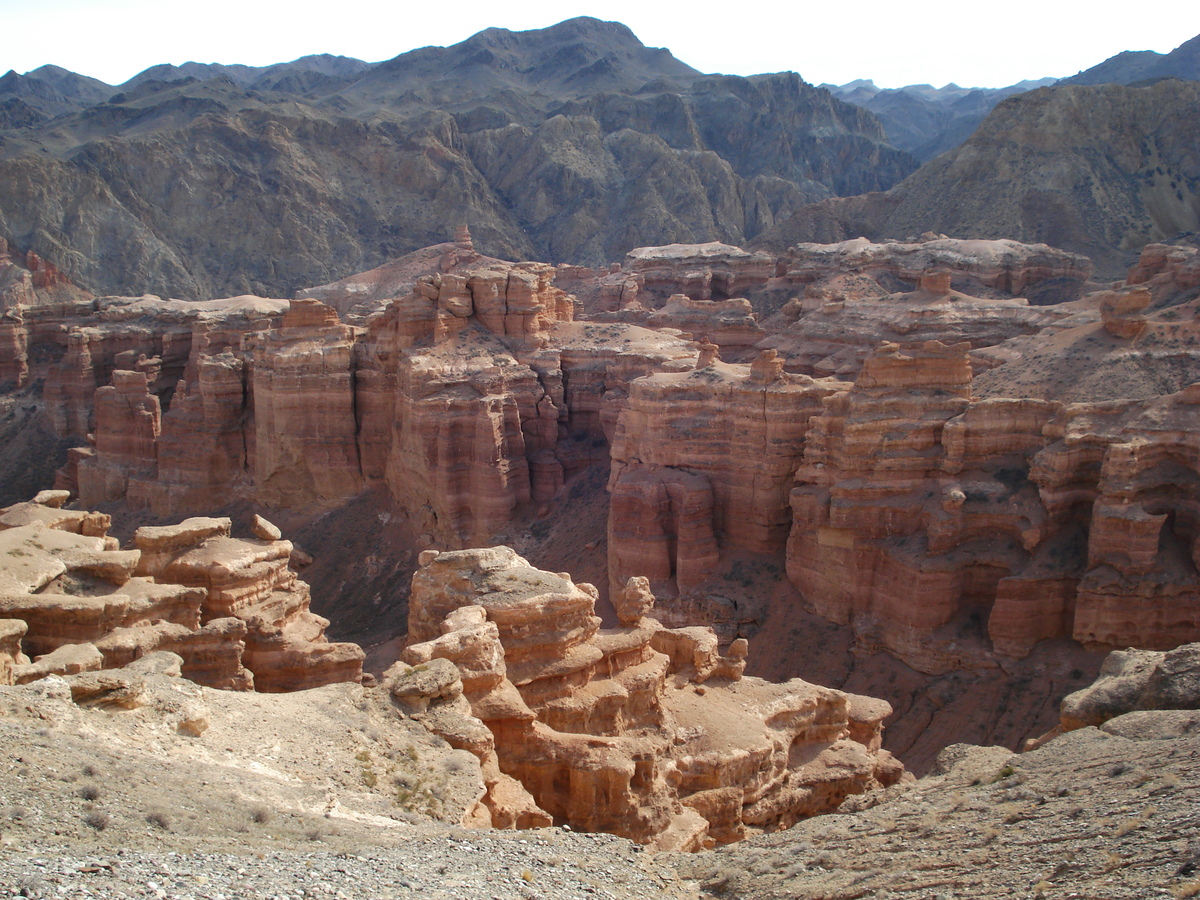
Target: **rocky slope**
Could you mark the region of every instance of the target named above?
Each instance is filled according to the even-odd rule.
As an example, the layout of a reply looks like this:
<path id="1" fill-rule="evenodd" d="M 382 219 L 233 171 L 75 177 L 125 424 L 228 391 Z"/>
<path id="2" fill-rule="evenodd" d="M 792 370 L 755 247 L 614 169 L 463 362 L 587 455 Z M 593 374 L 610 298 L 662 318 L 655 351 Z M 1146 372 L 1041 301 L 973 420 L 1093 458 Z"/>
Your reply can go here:
<path id="1" fill-rule="evenodd" d="M 1149 51 L 1127 51 L 1116 55 L 1061 82 L 1072 84 L 1129 84 L 1166 78 L 1175 78 L 1195 81 L 1200 79 L 1200 35 L 1188 41 L 1166 54 Z"/>
<path id="2" fill-rule="evenodd" d="M 779 248 L 798 241 L 833 241 L 862 236 L 903 238 L 926 231 L 976 238 L 1013 238 L 1027 242 L 1043 242 L 1090 256 L 1098 272 L 1112 278 L 1123 271 L 1145 244 L 1200 230 L 1195 125 L 1200 83 L 1168 80 L 1137 87 L 1059 85 L 1012 97 L 997 106 L 966 144 L 930 162 L 888 193 L 827 201 L 806 209 L 759 239 L 758 244 Z"/>
<path id="3" fill-rule="evenodd" d="M 621 838 L 548 827 L 530 832 L 485 832 L 444 825 L 473 793 L 472 755 L 451 749 L 412 718 L 402 715 L 380 690 L 340 684 L 292 695 L 258 695 L 206 690 L 161 674 L 147 679 L 151 704 L 123 711 L 76 705 L 58 679 L 0 691 L 0 735 L 8 777 L 0 781 L 5 837 L 0 853 L 0 879 L 19 896 L 179 897 L 307 895 L 325 900 L 356 893 L 437 898 L 482 894 L 504 898 L 569 898 L 830 897 L 871 891 L 882 897 L 971 891 L 988 896 L 1194 896 L 1200 859 L 1195 840 L 1196 702 L 1194 666 L 1177 664 L 1194 646 L 1169 663 L 1162 655 L 1133 667 L 1118 659 L 1083 699 L 1113 681 L 1140 685 L 1150 676 L 1185 700 L 1176 711 L 1130 698 L 1110 705 L 1104 724 L 1076 729 L 1028 753 L 959 744 L 944 752 L 937 773 L 923 780 L 852 798 L 838 814 L 815 817 L 787 830 L 700 854 L 648 854 Z M 183 698 L 203 704 L 211 725 L 198 736 L 171 732 L 163 716 Z"/>
<path id="4" fill-rule="evenodd" d="M 1145 703 L 1138 712 L 1116 704 L 1103 724 L 1072 731 L 1020 756 L 994 747 L 951 746 L 941 755 L 935 775 L 867 799 L 840 814 L 807 821 L 786 832 L 677 861 L 682 872 L 700 882 L 703 895 L 740 898 L 877 896 L 881 897 L 973 895 L 992 897 L 1191 897 L 1199 890 L 1200 845 L 1195 839 L 1195 762 L 1200 753 L 1197 714 L 1195 646 L 1190 645 L 1191 667 L 1159 663 L 1163 682 L 1185 698 L 1174 704 Z M 1077 701 L 1113 679 L 1111 675 L 1063 704 L 1064 720 Z"/>
<path id="5" fill-rule="evenodd" d="M 747 649 L 744 640 L 720 655 L 715 633 L 705 628 L 668 629 L 649 615 L 655 602 L 645 579 L 632 579 L 617 601 L 619 627 L 600 630 L 594 587 L 534 568 L 508 548 L 423 553 L 413 583 L 405 658 L 384 672 L 382 688 L 362 673 L 360 647 L 324 641 L 325 621 L 308 612 L 308 590 L 289 569 L 294 548 L 269 521 L 255 518 L 255 539 L 231 539 L 229 520 L 192 518 L 176 526 L 140 528 L 125 551 L 107 534 L 108 516 L 60 508 L 66 494 L 49 492 L 0 513 L 0 684 L 32 687 L 0 691 L 6 717 L 35 713 L 73 735 L 94 710 L 131 712 L 122 724 L 160 732 L 159 739 L 207 744 L 214 716 L 254 716 L 256 735 L 293 704 L 233 701 L 218 690 L 288 692 L 336 686 L 318 696 L 333 705 L 352 703 L 365 715 L 364 744 L 355 756 L 365 788 L 378 787 L 377 764 L 395 789 L 395 805 L 471 827 L 532 828 L 558 823 L 621 835 L 665 849 L 695 849 L 778 828 L 837 806 L 846 796 L 898 782 L 904 768 L 879 746 L 886 703 L 793 680 L 781 685 L 742 677 Z M 330 739 L 319 706 L 303 717 L 319 739 Z M 338 806 L 332 790 L 351 786 L 334 778 L 324 807 L 327 815 Z M 294 771 L 318 757 L 291 758 L 291 747 L 281 764 Z M 340 728 L 327 750 L 345 756 L 345 735 Z M 162 810 L 156 824 L 165 829 L 175 814 Z M 425 771 L 417 778 L 411 764 L 426 755 Z"/>
<path id="6" fill-rule="evenodd" d="M 390 257 L 434 243 L 457 222 L 470 222 L 482 249 L 495 256 L 596 264 L 618 258 L 637 245 L 704 240 L 743 241 L 823 196 L 886 189 L 916 168 L 910 156 L 889 146 L 875 117 L 787 74 L 747 78 L 701 75 L 662 50 L 644 47 L 625 26 L 582 17 L 531 33 L 489 29 L 453 47 L 421 49 L 364 69 L 318 56 L 259 72 L 242 67 L 151 68 L 101 102 L 79 85 L 68 97 L 42 72 L 5 76 L 12 83 L 0 156 L 0 234 L 45 256 L 99 293 L 152 292 L 191 299 L 245 293 L 280 296 L 378 265 Z M 53 121 L 21 98 L 34 90 L 59 96 Z"/>

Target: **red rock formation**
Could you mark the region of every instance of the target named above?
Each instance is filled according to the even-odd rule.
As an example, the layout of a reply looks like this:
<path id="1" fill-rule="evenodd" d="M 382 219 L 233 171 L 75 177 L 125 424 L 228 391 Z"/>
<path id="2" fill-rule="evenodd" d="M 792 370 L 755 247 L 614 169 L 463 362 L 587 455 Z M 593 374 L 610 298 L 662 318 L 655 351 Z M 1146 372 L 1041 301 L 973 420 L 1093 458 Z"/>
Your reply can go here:
<path id="1" fill-rule="evenodd" d="M 1200 588 L 1195 573 L 1200 554 L 1200 493 L 1195 486 L 1200 469 L 1200 384 L 1152 401 L 1115 401 L 1103 404 L 1073 404 L 1067 407 L 1059 438 L 1035 457 L 1030 477 L 1037 483 L 1051 521 L 1067 529 L 1085 523 L 1086 551 L 1074 596 L 1067 599 L 1072 636 L 1089 645 L 1165 649 L 1200 638 Z"/>
<path id="2" fill-rule="evenodd" d="M 111 384 L 95 391 L 94 406 L 96 421 L 94 454 L 76 464 L 76 481 L 81 502 L 86 506 L 124 498 L 129 490 L 129 478 L 153 476 L 157 470 L 157 444 L 161 429 L 160 399 L 150 393 L 146 372 L 115 370 Z"/>
<path id="3" fill-rule="evenodd" d="M 448 543 L 480 539 L 508 526 L 519 506 L 553 497 L 568 475 L 604 457 L 628 380 L 691 357 L 685 342 L 628 326 L 575 326 L 575 299 L 553 286 L 554 268 L 538 263 L 511 264 L 475 256 L 463 246 L 454 249 L 455 270 L 421 275 L 412 291 L 358 329 L 341 325 L 332 309 L 313 299 L 295 300 L 277 323 L 281 302 L 245 297 L 199 304 L 144 298 L 104 298 L 97 320 L 86 327 L 71 323 L 72 350 L 49 381 L 49 407 L 64 433 L 84 434 L 95 416 L 95 447 L 74 450 L 58 483 L 81 492 L 84 503 L 120 499 L 163 516 L 208 509 L 214 492 L 286 507 L 340 502 L 370 483 L 386 483 L 398 503 L 422 520 L 422 528 Z M 154 342 L 146 320 L 170 322 L 187 340 Z M 148 414 L 156 398 L 163 410 L 155 440 L 150 418 L 143 429 L 131 403 Z M 132 375 L 116 374 L 135 370 L 145 375 L 146 387 L 137 390 Z M 115 385 L 93 390 L 111 377 Z"/>
<path id="4" fill-rule="evenodd" d="M 763 284 L 775 275 L 777 259 L 771 254 L 747 251 L 719 242 L 701 244 L 673 244 L 665 246 L 637 248 L 627 254 L 623 271 L 636 278 L 642 292 L 661 299 L 674 294 L 684 294 L 694 300 L 722 300 L 745 296 L 747 289 Z"/>
<path id="5" fill-rule="evenodd" d="M 422 519 L 421 527 L 447 542 L 482 541 L 508 524 L 519 506 L 554 495 L 567 475 L 604 455 L 604 404 L 620 404 L 627 381 L 689 355 L 683 342 L 624 326 L 591 326 L 572 323 L 574 300 L 551 285 L 551 267 L 523 263 L 506 270 L 495 268 L 420 279 L 414 292 L 371 321 L 358 363 L 359 442 L 364 476 L 385 479 L 392 495 Z M 623 354 L 613 337 L 625 336 Z"/>
<path id="6" fill-rule="evenodd" d="M 1151 303 L 1153 298 L 1149 290 L 1143 288 L 1108 292 L 1101 295 L 1099 305 L 1103 326 L 1107 332 L 1118 338 L 1135 338 L 1145 330 L 1147 323 L 1145 316 L 1141 315 Z"/>
<path id="7" fill-rule="evenodd" d="M 761 357 L 748 371 L 716 361 L 713 348 L 701 354 L 707 366 L 686 375 L 655 375 L 635 381 L 614 442 L 609 533 L 610 587 L 614 593 L 630 575 L 646 575 L 656 587 L 702 600 L 704 578 L 721 570 L 728 550 L 777 553 L 787 527 L 787 575 L 817 613 L 852 626 L 868 646 L 883 646 L 922 671 L 937 673 L 962 665 L 992 665 L 992 653 L 1021 657 L 1043 638 L 1072 637 L 1088 646 L 1166 647 L 1200 634 L 1200 595 L 1196 594 L 1200 506 L 1191 485 L 1200 481 L 1199 423 L 1194 422 L 1200 386 L 1157 400 L 1065 405 L 1044 399 L 972 399 L 969 346 L 929 342 L 915 346 L 886 345 L 866 361 L 855 386 L 782 375 L 778 358 Z"/>
<path id="8" fill-rule="evenodd" d="M 696 300 L 683 295 L 671 295 L 663 307 L 648 315 L 644 324 L 652 328 L 673 328 L 699 337 L 703 335 L 720 346 L 739 347 L 752 347 L 766 335 L 763 329 L 758 325 L 750 302 L 744 299 L 714 300 Z"/>
<path id="9" fill-rule="evenodd" d="M 1026 299 L 975 295 L 948 288 L 945 269 L 916 274 L 917 290 L 893 293 L 869 276 L 832 269 L 805 287 L 803 297 L 790 302 L 785 311 L 794 321 L 762 340 L 760 346 L 775 347 L 784 357 L 789 371 L 854 378 L 881 340 L 912 345 L 935 339 L 946 343 L 969 342 L 974 351 L 994 347 L 1017 337 L 1097 320 L 1095 311 L 1055 306 L 1031 306 Z M 974 367 L 997 364 L 978 352 L 971 359 Z M 996 294 L 992 290 L 974 287 L 979 294 Z"/>
<path id="10" fill-rule="evenodd" d="M 534 568 L 506 547 L 428 554 L 414 576 L 405 662 L 418 668 L 445 660 L 455 663 L 471 710 L 491 734 L 470 744 L 487 767 L 494 757 L 500 771 L 520 782 L 548 817 L 583 830 L 606 830 L 664 849 L 696 849 L 757 831 L 788 827 L 800 818 L 836 807 L 846 795 L 897 781 L 903 771 L 876 743 L 878 724 L 891 710 L 885 703 L 862 703 L 852 714 L 853 696 L 794 680 L 780 686 L 741 677 L 746 648 L 742 641 L 727 659 L 718 654 L 716 636 L 707 629 L 669 630 L 626 605 L 628 625 L 602 631 L 594 614 L 595 588 Z"/>
<path id="11" fill-rule="evenodd" d="M 833 273 L 863 274 L 875 279 L 885 273 L 906 282 L 915 283 L 927 272 L 940 270 L 1013 296 L 1025 296 L 1027 291 L 1043 282 L 1059 281 L 1058 300 L 1078 298 L 1081 287 L 1091 277 L 1091 263 L 1086 257 L 1040 244 L 1025 244 L 1008 240 L 961 240 L 938 237 L 913 243 L 889 242 L 876 244 L 863 238 L 831 244 L 803 243 L 790 248 L 780 260 L 779 267 L 783 281 L 799 286 L 816 283 Z"/>
<path id="12" fill-rule="evenodd" d="M 0 616 L 20 622 L 20 649 L 35 660 L 31 667 L 15 659 L 18 680 L 93 668 L 117 668 L 159 649 L 180 654 L 185 676 L 212 687 L 274 691 L 300 689 L 360 678 L 363 653 L 355 644 L 329 644 L 323 636 L 328 622 L 308 611 L 309 589 L 287 568 L 292 546 L 287 540 L 231 539 L 229 519 L 188 520 L 179 526 L 139 528 L 130 550 L 120 550 L 115 539 L 106 536 L 108 516 L 55 508 L 64 498 L 50 491 L 37 502 L 0 510 Z M 2 632 L 11 638 L 15 627 L 7 625 Z M 14 657 L 1 647 L 0 656 Z"/>
<path id="13" fill-rule="evenodd" d="M 354 330 L 339 323 L 336 311 L 315 300 L 293 300 L 278 330 L 265 333 L 253 350 L 254 444 L 253 466 L 259 499 L 269 505 L 286 507 L 347 497 L 361 489 L 362 483 L 356 440 L 352 365 Z"/>
<path id="14" fill-rule="evenodd" d="M 1129 270 L 1126 281 L 1128 285 L 1139 285 L 1150 291 L 1156 301 L 1167 300 L 1177 302 L 1182 299 L 1195 297 L 1200 286 L 1200 248 L 1159 244 L 1147 244 L 1142 250 L 1137 263 Z"/>
<path id="15" fill-rule="evenodd" d="M 688 591 L 716 569 L 718 540 L 726 546 L 764 553 L 781 547 L 792 519 L 786 498 L 803 450 L 810 417 L 821 412 L 822 399 L 846 385 L 783 373 L 773 351 L 768 351 L 751 367 L 715 362 L 687 373 L 654 375 L 634 381 L 626 410 L 621 414 L 612 450 L 613 464 L 609 487 L 613 495 L 609 529 L 610 586 L 613 590 L 634 574 L 649 576 L 656 591 Z"/>
<path id="16" fill-rule="evenodd" d="M 66 314 L 82 312 L 91 308 L 91 295 L 70 282 L 56 267 L 42 260 L 34 253 L 24 253 L 12 249 L 4 238 L 0 237 L 0 390 L 11 390 L 23 386 L 30 377 L 28 352 L 31 342 L 43 339 L 47 331 L 54 332 L 54 319 Z"/>

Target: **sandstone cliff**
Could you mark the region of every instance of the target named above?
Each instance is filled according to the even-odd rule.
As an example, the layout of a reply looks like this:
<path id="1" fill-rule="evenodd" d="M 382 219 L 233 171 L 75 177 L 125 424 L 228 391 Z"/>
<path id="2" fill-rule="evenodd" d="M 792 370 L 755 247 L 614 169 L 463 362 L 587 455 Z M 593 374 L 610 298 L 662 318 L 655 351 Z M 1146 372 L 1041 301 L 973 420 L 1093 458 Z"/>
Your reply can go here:
<path id="1" fill-rule="evenodd" d="M 575 323 L 575 299 L 553 285 L 555 270 L 545 264 L 493 261 L 460 247 L 452 270 L 419 276 L 402 296 L 376 301 L 382 307 L 357 326 L 342 325 L 335 311 L 314 298 L 282 301 L 246 297 L 196 303 L 145 298 L 106 298 L 48 322 L 45 340 L 66 348 L 39 368 L 50 418 L 60 435 L 89 443 L 72 451 L 58 482 L 88 505 L 118 500 L 161 517 L 210 510 L 215 491 L 229 502 L 244 498 L 278 508 L 326 508 L 347 501 L 366 487 L 385 485 L 399 509 L 412 517 L 415 532 L 449 544 L 484 540 L 508 526 L 522 507 L 551 498 L 570 475 L 603 458 L 630 381 L 649 372 L 689 366 L 694 349 L 678 337 L 628 325 Z M 464 228 L 459 245 L 470 246 Z"/>

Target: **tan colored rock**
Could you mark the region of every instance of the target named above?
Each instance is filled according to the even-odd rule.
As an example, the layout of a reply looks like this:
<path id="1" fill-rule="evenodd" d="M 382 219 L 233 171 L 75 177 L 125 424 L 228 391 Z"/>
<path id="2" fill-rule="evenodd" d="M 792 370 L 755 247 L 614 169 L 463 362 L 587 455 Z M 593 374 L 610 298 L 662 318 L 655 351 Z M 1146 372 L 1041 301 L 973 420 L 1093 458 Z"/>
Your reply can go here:
<path id="1" fill-rule="evenodd" d="M 635 626 L 654 606 L 654 597 L 650 588 L 649 579 L 644 576 L 632 576 L 627 581 L 623 589 L 613 597 L 613 603 L 620 623 L 625 626 Z"/>
<path id="2" fill-rule="evenodd" d="M 54 508 L 59 508 L 70 499 L 70 492 L 62 490 L 42 490 L 32 500 L 33 503 Z"/>
<path id="3" fill-rule="evenodd" d="M 0 612 L 18 621 L 22 647 L 32 655 L 45 657 L 32 664 L 14 654 L 3 676 L 11 680 L 14 665 L 23 681 L 88 668 L 99 659 L 106 668 L 123 667 L 149 654 L 164 651 L 180 655 L 184 677 L 214 687 L 287 691 L 361 679 L 363 652 L 357 645 L 326 641 L 327 621 L 309 611 L 309 590 L 290 569 L 292 545 L 287 541 L 231 538 L 229 519 L 194 518 L 175 526 L 145 526 L 134 534 L 135 550 L 118 550 L 115 539 L 70 531 L 107 531 L 107 517 L 94 521 L 87 513 L 55 509 L 39 504 L 25 504 L 0 511 L 0 520 L 26 523 L 0 530 Z M 69 513 L 63 521 L 43 521 L 48 517 Z M 92 650 L 68 649 L 93 644 Z"/>
<path id="4" fill-rule="evenodd" d="M 632 582 L 638 613 L 632 624 L 604 631 L 593 615 L 595 589 L 572 583 L 568 576 L 536 570 L 507 547 L 442 552 L 414 575 L 405 663 L 393 670 L 406 707 L 448 708 L 461 693 L 491 736 L 491 743 L 461 724 L 456 738 L 488 763 L 492 747 L 500 770 L 520 782 L 545 814 L 579 829 L 612 831 L 659 848 L 694 849 L 742 837 L 747 828 L 774 829 L 837 805 L 845 795 L 900 778 L 903 770 L 878 749 L 878 727 L 890 706 L 862 702 L 851 717 L 849 696 L 794 680 L 783 686 L 740 677 L 747 647 L 743 641 L 721 658 L 714 632 L 705 628 L 668 630 L 643 614 L 645 580 Z M 876 745 L 873 751 L 849 739 L 851 728 Z M 809 760 L 796 769 L 791 762 L 800 757 Z"/>
<path id="5" fill-rule="evenodd" d="M 279 541 L 282 537 L 282 533 L 279 528 L 258 514 L 255 514 L 252 520 L 251 528 L 255 536 L 262 540 L 271 541 Z"/>
<path id="6" fill-rule="evenodd" d="M 1108 333 L 1119 338 L 1130 339 L 1136 337 L 1145 330 L 1147 321 L 1143 313 L 1153 300 L 1151 292 L 1143 287 L 1105 293 L 1101 296 L 1099 305 L 1103 326 Z"/>
<path id="7" fill-rule="evenodd" d="M 15 683 L 15 670 L 29 663 L 28 659 L 21 650 L 21 641 L 27 629 L 26 622 L 16 619 L 0 618 L 0 685 L 10 685 Z"/>
<path id="8" fill-rule="evenodd" d="M 16 666 L 13 683 L 22 684 L 44 678 L 52 674 L 64 676 L 99 670 L 104 666 L 104 655 L 92 644 L 64 644 L 52 652 L 38 657 L 30 665 Z"/>
<path id="9" fill-rule="evenodd" d="M 1089 726 L 1099 726 L 1110 720 L 1136 711 L 1151 710 L 1200 710 L 1200 644 L 1190 643 L 1166 652 L 1147 651 L 1134 649 L 1113 651 L 1106 658 L 1097 678 L 1093 684 L 1064 698 L 1061 705 L 1061 731 L 1068 731 Z"/>
<path id="10" fill-rule="evenodd" d="M 146 686 L 143 680 L 121 672 L 102 670 L 69 676 L 66 680 L 70 687 L 72 700 L 79 706 L 128 709 L 136 709 L 146 703 Z"/>

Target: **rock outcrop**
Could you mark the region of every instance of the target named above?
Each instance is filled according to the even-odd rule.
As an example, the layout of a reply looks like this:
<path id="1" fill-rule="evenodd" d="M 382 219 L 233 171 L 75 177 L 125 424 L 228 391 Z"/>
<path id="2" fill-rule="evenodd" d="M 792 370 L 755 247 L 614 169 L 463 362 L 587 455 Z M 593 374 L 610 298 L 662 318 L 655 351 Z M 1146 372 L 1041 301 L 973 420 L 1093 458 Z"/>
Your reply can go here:
<path id="1" fill-rule="evenodd" d="M 1106 658 L 1096 681 L 1091 685 L 1064 698 L 1061 707 L 1061 731 L 1068 731 L 1087 726 L 1101 726 L 1113 719 L 1137 712 L 1167 710 L 1200 711 L 1200 644 L 1190 643 L 1166 652 L 1132 650 L 1113 651 Z M 1200 719 L 1192 727 L 1200 731 Z M 1198 718 L 1193 715 L 1187 721 Z"/>
<path id="2" fill-rule="evenodd" d="M 108 534 L 109 516 L 61 508 L 62 494 L 49 491 L 34 501 L 0 510 L 0 636 L 0 678 L 18 683 L 48 676 L 120 668 L 156 651 L 169 651 L 182 657 L 182 674 L 201 685 L 238 690 L 290 691 L 361 678 L 363 651 L 355 644 L 330 644 L 323 635 L 329 622 L 309 612 L 309 590 L 288 567 L 292 544 L 285 540 L 231 538 L 229 519 L 189 519 L 178 525 L 139 528 L 127 550 Z"/>
<path id="3" fill-rule="evenodd" d="M 636 380 L 618 422 L 609 487 L 612 495 L 608 545 L 611 594 L 635 574 L 649 577 L 656 593 L 672 595 L 695 588 L 718 569 L 719 546 L 767 553 L 783 544 L 792 519 L 787 500 L 812 416 L 821 413 L 823 399 L 846 385 L 782 372 L 782 361 L 769 349 L 752 366 L 725 364 L 715 358 L 689 372 L 660 374 Z"/>
<path id="4" fill-rule="evenodd" d="M 451 693 L 460 690 L 485 730 L 446 738 L 480 756 L 491 790 L 506 789 L 500 773 L 521 783 L 545 818 L 577 829 L 610 831 L 662 849 L 693 849 L 742 838 L 747 833 L 788 827 L 800 818 L 835 808 L 847 795 L 900 780 L 903 770 L 880 746 L 881 721 L 891 711 L 887 704 L 796 681 L 778 685 L 742 676 L 747 649 L 743 640 L 721 656 L 715 634 L 707 628 L 668 629 L 645 614 L 653 603 L 645 580 L 633 580 L 621 602 L 623 625 L 603 630 L 594 612 L 596 589 L 561 575 L 537 570 L 507 547 L 425 554 L 413 581 L 403 679 L 444 682 Z"/>
<path id="5" fill-rule="evenodd" d="M 165 517 L 210 510 L 213 493 L 279 507 L 328 506 L 352 497 L 366 486 L 385 484 L 399 505 L 421 519 L 420 527 L 444 542 L 484 539 L 509 525 L 519 507 L 554 496 L 566 477 L 604 457 L 628 381 L 651 371 L 688 366 L 693 351 L 685 340 L 639 327 L 574 323 L 575 300 L 553 285 L 555 269 L 540 263 L 506 263 L 474 255 L 466 233 L 453 248 L 459 271 L 419 275 L 410 291 L 364 321 L 365 327 L 343 325 L 332 308 L 313 298 L 284 301 L 243 298 L 195 304 L 146 298 L 101 300 L 90 317 L 59 320 L 70 350 L 46 370 L 49 413 L 62 435 L 89 436 L 91 445 L 73 450 L 59 485 L 78 492 L 83 506 L 118 500 Z"/>

